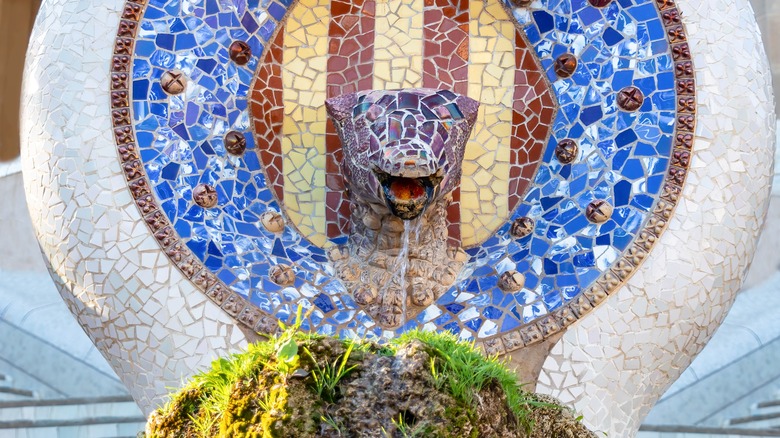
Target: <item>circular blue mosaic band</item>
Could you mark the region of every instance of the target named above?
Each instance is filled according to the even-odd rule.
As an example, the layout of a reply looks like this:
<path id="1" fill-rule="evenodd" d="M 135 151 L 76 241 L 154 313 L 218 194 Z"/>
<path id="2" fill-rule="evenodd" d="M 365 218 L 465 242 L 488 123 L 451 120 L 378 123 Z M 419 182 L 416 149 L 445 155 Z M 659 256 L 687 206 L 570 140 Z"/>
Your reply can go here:
<path id="1" fill-rule="evenodd" d="M 669 170 L 676 120 L 675 65 L 662 16 L 653 0 L 616 0 L 604 8 L 595 8 L 585 0 L 544 0 L 539 9 L 514 9 L 514 16 L 547 73 L 560 107 L 536 178 L 508 222 L 483 244 L 468 251 L 470 258 L 455 285 L 434 304 L 393 332 L 385 332 L 356 304 L 335 275 L 322 248 L 312 245 L 289 226 L 280 234 L 271 234 L 259 222 L 265 211 L 283 211 L 267 185 L 252 135 L 246 135 L 247 151 L 240 158 L 227 153 L 222 139 L 228 131 L 251 132 L 247 98 L 262 53 L 292 5 L 293 1 L 213 0 L 187 1 L 149 0 L 137 33 L 132 68 L 132 112 L 140 158 L 160 208 L 188 249 L 230 289 L 270 315 L 289 322 L 299 304 L 315 308 L 303 326 L 329 335 L 390 337 L 414 327 L 451 331 L 466 339 L 485 340 L 513 333 L 571 305 L 616 265 L 646 226 L 657 205 Z M 190 81 L 183 94 L 166 95 L 159 82 L 164 72 L 174 69 L 184 72 Z M 646 99 L 635 113 L 618 109 L 616 94 L 628 85 L 639 88 Z M 506 294 L 497 286 L 499 273 L 514 269 L 526 276 L 525 290 Z M 578 141 L 581 160 L 562 165 L 554 156 L 556 143 L 567 138 Z M 584 212 L 595 199 L 607 200 L 615 209 L 610 219 L 598 225 L 589 221 Z M 205 183 L 217 188 L 218 204 L 207 210 L 192 202 L 193 187 Z M 580 62 L 572 77 L 559 80 L 554 71 L 553 61 L 563 53 L 574 53 Z M 287 288 L 269 281 L 269 269 L 278 264 L 295 265 L 295 284 Z M 255 55 L 242 67 L 230 61 L 228 46 L 235 40 L 245 40 Z M 537 223 L 532 235 L 517 240 L 508 233 L 512 220 L 528 215 Z"/>

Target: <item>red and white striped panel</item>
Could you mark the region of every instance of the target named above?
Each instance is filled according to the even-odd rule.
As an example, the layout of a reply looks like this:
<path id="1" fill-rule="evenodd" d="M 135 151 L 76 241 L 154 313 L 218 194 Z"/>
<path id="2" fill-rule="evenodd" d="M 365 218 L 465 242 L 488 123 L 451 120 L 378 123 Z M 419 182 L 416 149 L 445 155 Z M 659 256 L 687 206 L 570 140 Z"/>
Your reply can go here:
<path id="1" fill-rule="evenodd" d="M 536 171 L 555 116 L 556 104 L 546 76 L 523 36 L 498 0 L 396 0 L 384 1 L 302 0 L 291 8 L 286 21 L 266 49 L 253 86 L 250 103 L 259 155 L 274 193 L 293 224 L 310 242 L 327 247 L 328 239 L 348 233 L 349 206 L 339 168 L 341 157 L 340 143 L 332 125 L 324 116 L 324 99 L 356 91 L 410 87 L 450 89 L 481 101 L 480 115 L 467 148 L 461 187 L 456 191 L 449 211 L 451 243 L 469 246 L 482 242 L 505 222 L 522 197 Z"/>

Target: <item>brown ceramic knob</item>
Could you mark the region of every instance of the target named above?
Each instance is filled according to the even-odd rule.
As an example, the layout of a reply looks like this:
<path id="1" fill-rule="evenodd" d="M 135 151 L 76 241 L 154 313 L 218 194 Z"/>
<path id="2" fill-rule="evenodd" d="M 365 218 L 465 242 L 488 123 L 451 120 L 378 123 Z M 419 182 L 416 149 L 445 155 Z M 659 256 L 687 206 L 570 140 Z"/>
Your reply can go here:
<path id="1" fill-rule="evenodd" d="M 240 65 L 244 65 L 248 63 L 251 58 L 252 53 L 250 47 L 246 42 L 237 40 L 232 43 L 229 48 L 229 53 L 230 57 L 236 64 Z"/>
<path id="2" fill-rule="evenodd" d="M 279 285 L 284 286 L 288 286 L 294 284 L 295 280 L 295 273 L 291 266 L 285 265 L 276 265 L 271 268 L 269 272 L 269 277 L 271 281 Z"/>
<path id="3" fill-rule="evenodd" d="M 514 220 L 510 229 L 510 234 L 514 237 L 519 239 L 527 236 L 531 234 L 535 228 L 535 224 L 534 220 L 528 217 L 522 217 Z"/>
<path id="4" fill-rule="evenodd" d="M 285 226 L 284 220 L 281 214 L 277 212 L 271 211 L 267 211 L 260 216 L 260 221 L 263 226 L 267 230 L 272 233 L 278 233 L 283 231 Z"/>
<path id="5" fill-rule="evenodd" d="M 555 151 L 556 159 L 563 164 L 568 164 L 574 161 L 578 154 L 578 145 L 574 140 L 570 139 L 564 139 L 559 142 L 556 147 Z"/>
<path id="6" fill-rule="evenodd" d="M 235 131 L 230 131 L 225 135 L 224 142 L 225 147 L 228 152 L 233 155 L 240 156 L 245 152 L 246 148 L 246 139 L 244 135 L 239 132 Z"/>
<path id="7" fill-rule="evenodd" d="M 605 222 L 612 216 L 613 210 L 612 205 L 605 200 L 597 199 L 599 200 L 595 200 L 588 205 L 586 211 L 586 216 L 589 221 L 593 223 L 601 223 Z"/>
<path id="8" fill-rule="evenodd" d="M 638 110 L 642 105 L 644 101 L 644 95 L 637 87 L 629 86 L 620 91 L 617 96 L 617 103 L 620 108 L 625 111 L 629 111 L 629 112 Z"/>
<path id="9" fill-rule="evenodd" d="M 589 0 L 589 2 L 592 6 L 597 7 L 599 8 L 608 6 L 612 1 L 613 0 Z"/>
<path id="10" fill-rule="evenodd" d="M 522 290 L 525 284 L 525 278 L 522 274 L 515 270 L 510 270 L 501 274 L 498 283 L 500 289 L 506 292 L 516 292 Z"/>
<path id="11" fill-rule="evenodd" d="M 555 60 L 554 67 L 556 74 L 561 78 L 567 78 L 573 75 L 576 70 L 578 62 L 576 57 L 569 53 L 565 53 L 560 56 Z"/>
<path id="12" fill-rule="evenodd" d="M 176 70 L 170 70 L 163 73 L 160 80 L 161 86 L 165 92 L 171 95 L 177 95 L 183 92 L 186 87 L 186 78 L 183 72 Z"/>
<path id="13" fill-rule="evenodd" d="M 193 189 L 192 196 L 194 202 L 201 207 L 208 209 L 216 206 L 218 198 L 216 189 L 212 186 L 208 184 L 199 184 Z"/>

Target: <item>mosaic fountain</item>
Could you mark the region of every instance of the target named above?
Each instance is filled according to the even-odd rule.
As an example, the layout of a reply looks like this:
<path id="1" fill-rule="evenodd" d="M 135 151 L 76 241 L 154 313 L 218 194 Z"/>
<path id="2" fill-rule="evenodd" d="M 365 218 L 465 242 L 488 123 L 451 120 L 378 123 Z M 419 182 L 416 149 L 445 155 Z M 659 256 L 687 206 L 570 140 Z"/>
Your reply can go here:
<path id="1" fill-rule="evenodd" d="M 411 0 L 144 0 L 116 2 L 50 0 L 41 8 L 29 48 L 22 105 L 23 163 L 30 212 L 53 277 L 72 312 L 147 413 L 184 377 L 290 320 L 299 305 L 312 310 L 303 327 L 328 334 L 388 339 L 412 328 L 453 332 L 491 354 L 509 355 L 525 379 L 582 413 L 590 427 L 617 436 L 632 436 L 651 406 L 694 358 L 726 315 L 751 259 L 768 201 L 775 127 L 769 70 L 752 13 L 745 0 L 473 0 L 460 2 Z"/>

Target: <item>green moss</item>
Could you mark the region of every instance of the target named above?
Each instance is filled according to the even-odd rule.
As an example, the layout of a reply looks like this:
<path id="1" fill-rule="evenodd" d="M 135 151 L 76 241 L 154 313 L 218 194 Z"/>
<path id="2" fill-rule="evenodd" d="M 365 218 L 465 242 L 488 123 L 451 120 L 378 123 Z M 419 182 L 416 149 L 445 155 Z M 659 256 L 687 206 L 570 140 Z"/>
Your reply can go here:
<path id="1" fill-rule="evenodd" d="M 474 396 L 488 383 L 495 382 L 500 386 L 506 396 L 509 407 L 516 416 L 519 423 L 524 429 L 530 431 L 532 427 L 530 413 L 532 405 L 539 403 L 522 390 L 515 374 L 509 370 L 504 362 L 499 361 L 496 357 L 486 358 L 470 344 L 460 341 L 452 333 L 438 333 L 413 330 L 403 334 L 391 343 L 395 346 L 408 344 L 411 340 L 418 340 L 428 346 L 427 350 L 430 355 L 435 358 L 432 364 L 432 373 L 437 380 L 443 380 L 449 387 L 450 393 L 459 401 L 467 406 L 474 406 Z"/>
<path id="2" fill-rule="evenodd" d="M 377 431 L 383 431 L 385 437 L 522 437 L 528 435 L 535 421 L 544 421 L 548 431 L 559 428 L 559 423 L 545 419 L 556 414 L 557 406 L 523 391 L 514 374 L 495 358 L 485 358 L 469 344 L 460 342 L 452 335 L 413 331 L 384 346 L 369 341 L 339 340 L 318 335 L 301 334 L 294 325 L 277 337 L 248 347 L 246 352 L 216 360 L 209 371 L 198 374 L 179 392 L 173 395 L 170 402 L 151 416 L 147 428 L 148 438 L 170 438 L 229 437 L 234 438 L 376 436 Z"/>
<path id="3" fill-rule="evenodd" d="M 452 435 L 457 431 L 463 430 L 475 419 L 474 410 L 469 406 L 464 406 L 460 404 L 455 405 L 445 408 L 446 432 Z M 469 437 L 476 438 L 478 430 L 474 429 Z"/>
<path id="4" fill-rule="evenodd" d="M 200 436 L 189 431 L 192 421 L 192 417 L 197 415 L 203 395 L 200 389 L 191 387 L 185 388 L 165 406 L 162 410 L 166 411 L 168 415 L 152 417 L 150 422 L 154 420 L 153 427 L 160 431 L 159 438 L 195 437 Z"/>

